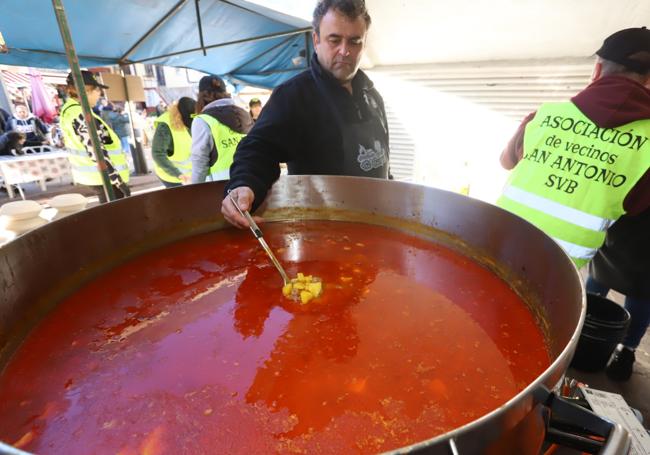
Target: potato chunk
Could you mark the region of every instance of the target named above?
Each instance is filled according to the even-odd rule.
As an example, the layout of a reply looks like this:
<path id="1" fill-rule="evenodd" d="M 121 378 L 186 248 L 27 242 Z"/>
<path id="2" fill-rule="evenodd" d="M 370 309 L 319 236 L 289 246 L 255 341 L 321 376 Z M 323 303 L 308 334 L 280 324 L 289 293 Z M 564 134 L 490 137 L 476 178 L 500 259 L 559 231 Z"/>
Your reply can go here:
<path id="1" fill-rule="evenodd" d="M 320 295 L 322 291 L 322 283 L 320 282 L 312 282 L 307 285 L 307 290 L 315 297 L 321 296 Z"/>
<path id="2" fill-rule="evenodd" d="M 299 302 L 303 305 L 320 296 L 323 291 L 323 284 L 320 278 L 309 275 L 305 275 L 302 273 L 298 273 L 296 277 L 291 279 L 290 282 L 283 286 L 282 291 L 283 295 L 287 298 Z"/>
<path id="3" fill-rule="evenodd" d="M 293 284 L 291 283 L 289 283 L 282 287 L 282 292 L 285 297 L 290 297 L 292 293 L 293 289 Z"/>
<path id="4" fill-rule="evenodd" d="M 304 304 L 306 304 L 314 298 L 314 295 L 308 291 L 301 291 L 300 294 L 301 303 Z"/>

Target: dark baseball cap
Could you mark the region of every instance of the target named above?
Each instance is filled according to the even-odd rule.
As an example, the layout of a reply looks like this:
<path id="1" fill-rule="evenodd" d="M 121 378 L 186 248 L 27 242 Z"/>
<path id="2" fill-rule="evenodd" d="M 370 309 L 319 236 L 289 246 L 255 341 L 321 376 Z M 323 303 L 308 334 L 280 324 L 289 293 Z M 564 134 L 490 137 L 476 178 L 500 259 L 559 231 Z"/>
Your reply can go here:
<path id="1" fill-rule="evenodd" d="M 92 72 L 85 70 L 81 70 L 82 77 L 85 85 L 89 86 L 93 86 L 105 89 L 109 88 L 109 87 L 100 83 Z M 74 81 L 72 72 L 70 72 L 66 78 L 67 84 L 71 86 L 74 85 Z"/>
<path id="2" fill-rule="evenodd" d="M 625 66 L 629 70 L 642 74 L 645 74 L 650 71 L 650 58 L 643 61 L 629 57 L 639 52 L 646 52 L 650 53 L 650 31 L 645 27 L 639 28 L 630 28 L 619 31 L 606 38 L 602 46 L 595 54 L 609 61 Z"/>
<path id="3" fill-rule="evenodd" d="M 199 91 L 225 92 L 226 92 L 226 85 L 224 81 L 220 77 L 213 75 L 209 75 L 201 78 L 199 82 Z"/>

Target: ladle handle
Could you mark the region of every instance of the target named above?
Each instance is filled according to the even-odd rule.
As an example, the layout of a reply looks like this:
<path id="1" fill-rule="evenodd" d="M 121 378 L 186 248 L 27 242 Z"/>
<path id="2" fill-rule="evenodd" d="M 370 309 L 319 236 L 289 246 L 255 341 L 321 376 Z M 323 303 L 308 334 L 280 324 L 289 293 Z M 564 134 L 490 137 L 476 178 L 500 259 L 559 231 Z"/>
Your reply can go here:
<path id="1" fill-rule="evenodd" d="M 255 237 L 259 242 L 282 277 L 285 285 L 289 283 L 289 279 L 285 271 L 264 239 L 262 232 L 248 211 L 242 211 L 237 202 L 233 197 L 229 191 L 228 196 L 231 200 L 239 213 L 249 222 L 250 229 Z"/>

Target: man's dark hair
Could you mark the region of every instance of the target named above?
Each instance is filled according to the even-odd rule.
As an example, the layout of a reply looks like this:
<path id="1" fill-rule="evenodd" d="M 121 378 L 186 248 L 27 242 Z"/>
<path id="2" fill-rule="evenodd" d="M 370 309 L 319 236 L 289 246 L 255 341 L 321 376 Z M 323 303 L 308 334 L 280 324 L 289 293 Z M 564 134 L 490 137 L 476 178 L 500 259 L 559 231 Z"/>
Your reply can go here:
<path id="1" fill-rule="evenodd" d="M 327 12 L 332 9 L 339 11 L 350 19 L 354 20 L 359 17 L 363 17 L 366 24 L 366 29 L 369 29 L 371 24 L 371 18 L 365 4 L 365 0 L 319 0 L 314 10 L 312 24 L 316 33 L 320 36 L 320 23 Z"/>

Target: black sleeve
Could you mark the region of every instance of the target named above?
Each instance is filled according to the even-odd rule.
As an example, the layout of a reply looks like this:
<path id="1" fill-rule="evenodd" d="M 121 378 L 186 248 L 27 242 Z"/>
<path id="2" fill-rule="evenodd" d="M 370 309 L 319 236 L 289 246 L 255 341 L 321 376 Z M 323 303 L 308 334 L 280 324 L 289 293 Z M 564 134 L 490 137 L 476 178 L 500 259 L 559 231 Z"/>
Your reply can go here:
<path id="1" fill-rule="evenodd" d="M 226 186 L 226 191 L 242 186 L 248 186 L 254 191 L 255 195 L 254 209 L 258 207 L 266 196 L 267 192 L 280 175 L 280 169 L 279 164 L 290 161 L 297 155 L 300 146 L 303 130 L 298 119 L 301 114 L 299 104 L 300 96 L 295 87 L 289 85 L 276 88 L 251 131 L 238 145 L 230 171 L 230 183 Z"/>

